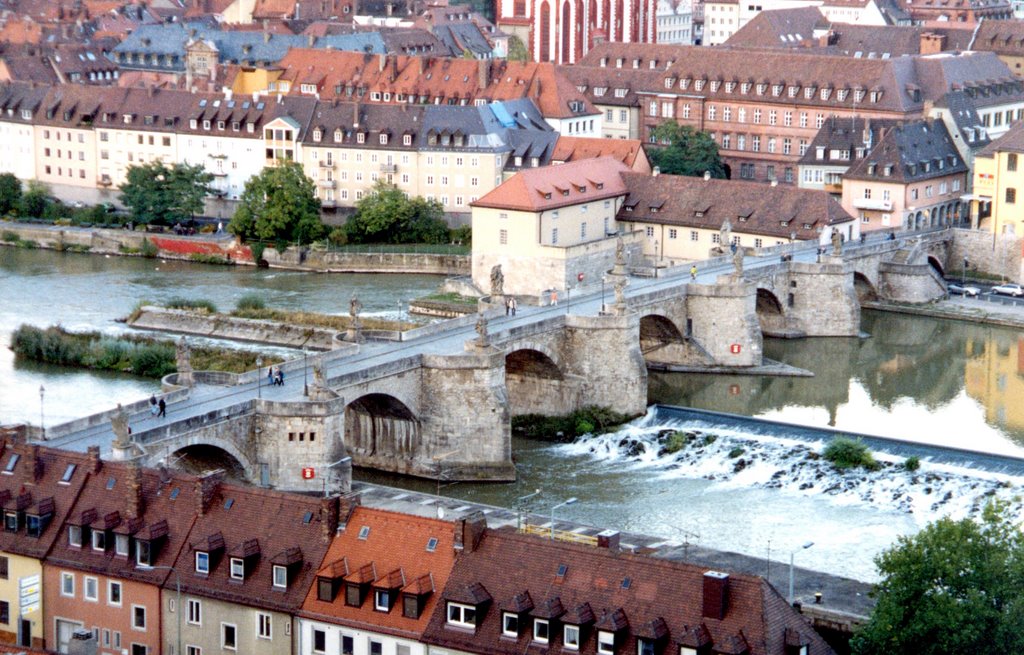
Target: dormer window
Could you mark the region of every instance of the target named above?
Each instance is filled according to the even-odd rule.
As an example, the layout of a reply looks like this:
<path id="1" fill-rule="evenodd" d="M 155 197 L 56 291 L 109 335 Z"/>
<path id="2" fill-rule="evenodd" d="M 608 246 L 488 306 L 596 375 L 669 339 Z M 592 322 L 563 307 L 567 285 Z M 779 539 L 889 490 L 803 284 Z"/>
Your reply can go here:
<path id="1" fill-rule="evenodd" d="M 386 145 L 388 142 L 388 135 L 383 133 L 379 135 L 379 143 L 382 145 Z"/>
<path id="2" fill-rule="evenodd" d="M 322 131 L 319 129 L 314 129 L 312 136 L 314 142 L 320 142 L 322 139 Z"/>
<path id="3" fill-rule="evenodd" d="M 403 145 L 406 146 L 411 146 L 412 144 L 412 136 L 408 134 L 404 135 L 403 136 Z"/>
<path id="4" fill-rule="evenodd" d="M 279 565 L 274 565 L 272 571 L 272 581 L 273 587 L 281 589 L 286 589 L 288 585 L 287 567 Z"/>
<path id="5" fill-rule="evenodd" d="M 563 626 L 563 645 L 566 650 L 579 650 L 580 644 L 580 627 L 576 625 L 567 625 L 569 624 Z"/>
<path id="6" fill-rule="evenodd" d="M 21 516 L 20 512 L 11 510 L 4 513 L 4 529 L 8 532 L 17 532 L 21 526 Z"/>
<path id="7" fill-rule="evenodd" d="M 515 637 L 519 637 L 520 622 L 519 615 L 512 612 L 503 612 L 502 617 L 502 635 L 506 636 Z"/>
<path id="8" fill-rule="evenodd" d="M 245 572 L 244 560 L 241 558 L 230 558 L 230 578 L 236 580 L 244 580 Z"/>
<path id="9" fill-rule="evenodd" d="M 106 547 L 106 534 L 104 530 L 95 529 L 91 533 L 91 537 L 92 549 L 95 551 L 105 551 Z"/>
<path id="10" fill-rule="evenodd" d="M 136 563 L 143 566 L 151 566 L 153 559 L 153 551 L 151 542 L 147 540 L 136 540 Z"/>
<path id="11" fill-rule="evenodd" d="M 809 86 L 804 88 L 804 98 L 808 100 L 812 99 L 817 87 Z"/>
<path id="12" fill-rule="evenodd" d="M 782 94 L 783 86 L 784 85 L 778 84 L 772 86 L 772 95 L 776 97 L 777 97 Z"/>
<path id="13" fill-rule="evenodd" d="M 601 630 L 602 631 L 598 631 L 597 644 L 597 653 L 600 655 L 614 655 L 615 651 L 615 636 L 613 632 Z"/>
<path id="14" fill-rule="evenodd" d="M 550 643 L 550 622 L 546 619 L 535 618 L 533 624 L 533 641 L 544 644 Z"/>
<path id="15" fill-rule="evenodd" d="M 637 639 L 637 655 L 655 655 L 655 641 L 648 639 Z"/>
<path id="16" fill-rule="evenodd" d="M 195 572 L 202 574 L 208 574 L 210 570 L 210 553 L 202 551 L 197 551 L 195 554 Z"/>
<path id="17" fill-rule="evenodd" d="M 357 139 L 356 140 L 358 144 L 363 144 L 365 141 L 365 133 L 360 132 L 356 135 Z"/>
<path id="18" fill-rule="evenodd" d="M 476 629 L 477 611 L 475 606 L 452 602 L 448 602 L 447 607 L 447 624 L 455 626 Z"/>
<path id="19" fill-rule="evenodd" d="M 384 589 L 376 589 L 374 595 L 374 610 L 382 612 L 389 612 L 393 602 L 393 595 L 390 590 Z"/>
<path id="20" fill-rule="evenodd" d="M 333 134 L 333 139 L 335 143 L 341 142 L 343 138 L 343 134 L 342 130 L 338 129 L 336 129 Z"/>
<path id="21" fill-rule="evenodd" d="M 81 526 L 75 525 L 68 525 L 68 542 L 71 547 L 82 547 L 83 543 L 83 531 Z"/>

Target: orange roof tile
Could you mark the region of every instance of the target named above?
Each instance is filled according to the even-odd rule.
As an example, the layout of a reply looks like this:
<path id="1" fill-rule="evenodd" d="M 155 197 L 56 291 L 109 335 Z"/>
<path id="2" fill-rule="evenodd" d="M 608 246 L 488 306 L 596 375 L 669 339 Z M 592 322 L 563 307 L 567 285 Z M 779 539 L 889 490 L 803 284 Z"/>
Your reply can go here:
<path id="1" fill-rule="evenodd" d="M 632 139 L 617 139 L 559 136 L 552 157 L 552 163 L 562 163 L 605 156 L 613 157 L 632 169 L 644 172 L 650 172 L 650 167 L 640 140 Z"/>
<path id="2" fill-rule="evenodd" d="M 523 170 L 472 204 L 474 206 L 536 212 L 628 194 L 621 173 L 631 172 L 623 163 L 611 157 L 601 157 L 596 159 L 586 159 L 554 166 Z"/>

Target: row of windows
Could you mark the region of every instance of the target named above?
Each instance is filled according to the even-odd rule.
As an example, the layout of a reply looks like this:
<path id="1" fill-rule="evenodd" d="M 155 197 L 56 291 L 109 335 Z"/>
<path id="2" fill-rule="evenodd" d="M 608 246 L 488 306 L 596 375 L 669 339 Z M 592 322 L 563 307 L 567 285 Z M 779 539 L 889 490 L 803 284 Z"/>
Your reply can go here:
<path id="1" fill-rule="evenodd" d="M 668 231 L 668 240 L 676 240 L 679 236 L 679 230 L 671 227 Z M 691 242 L 700 242 L 700 236 L 699 231 L 691 230 L 689 234 Z M 648 238 L 654 238 L 656 232 L 654 226 L 646 226 L 645 233 Z M 711 233 L 711 242 L 715 244 L 720 243 L 720 236 L 718 232 Z M 738 246 L 742 244 L 740 235 L 733 235 L 732 239 L 732 243 Z M 754 247 L 759 248 L 763 246 L 763 240 L 760 238 L 754 238 Z"/>
<path id="2" fill-rule="evenodd" d="M 91 576 L 83 576 L 83 600 L 91 602 L 100 602 L 100 587 L 98 578 Z M 122 606 L 122 583 L 108 579 L 106 587 L 106 605 L 118 607 Z M 61 585 L 60 592 L 62 596 L 75 598 L 76 592 L 76 575 L 71 572 L 61 572 Z M 133 605 L 133 615 L 136 607 L 141 610 L 141 628 L 133 623 L 134 628 L 145 630 L 145 607 Z"/>
<path id="3" fill-rule="evenodd" d="M 256 612 L 255 635 L 257 639 L 272 640 L 273 636 L 273 624 L 272 617 L 269 613 L 261 612 Z M 203 620 L 203 609 L 202 602 L 197 599 L 188 599 L 187 603 L 186 614 L 187 623 L 201 628 Z M 221 642 L 223 648 L 232 649 L 237 649 L 237 625 L 221 622 Z M 175 611 L 172 598 L 170 610 Z"/>
<path id="4" fill-rule="evenodd" d="M 327 631 L 315 627 L 312 631 L 312 651 L 319 654 L 327 652 Z M 355 655 L 355 636 L 348 634 L 340 633 L 340 655 Z M 371 655 L 383 655 L 383 643 L 370 637 L 367 643 L 367 652 Z M 397 643 L 395 655 L 410 655 L 411 649 L 409 644 Z"/>

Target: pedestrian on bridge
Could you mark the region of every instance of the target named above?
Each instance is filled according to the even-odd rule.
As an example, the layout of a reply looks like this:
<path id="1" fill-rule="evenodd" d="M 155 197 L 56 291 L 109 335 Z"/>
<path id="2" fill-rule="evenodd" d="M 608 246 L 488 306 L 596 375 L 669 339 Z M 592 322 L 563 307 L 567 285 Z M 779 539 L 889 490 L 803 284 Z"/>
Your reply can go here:
<path id="1" fill-rule="evenodd" d="M 160 417 L 166 417 L 166 402 L 162 397 L 159 401 L 158 406 L 159 410 L 157 416 Z"/>
<path id="2" fill-rule="evenodd" d="M 153 393 L 149 401 L 150 405 L 151 415 L 156 416 L 159 410 L 156 396 Z"/>
<path id="3" fill-rule="evenodd" d="M 690 274 L 691 280 L 695 281 L 696 280 L 697 272 L 697 266 L 693 265 L 690 270 Z"/>
<path id="4" fill-rule="evenodd" d="M 517 301 L 513 296 L 509 301 L 509 305 L 512 316 L 515 316 L 517 311 L 517 305 L 518 307 Z"/>

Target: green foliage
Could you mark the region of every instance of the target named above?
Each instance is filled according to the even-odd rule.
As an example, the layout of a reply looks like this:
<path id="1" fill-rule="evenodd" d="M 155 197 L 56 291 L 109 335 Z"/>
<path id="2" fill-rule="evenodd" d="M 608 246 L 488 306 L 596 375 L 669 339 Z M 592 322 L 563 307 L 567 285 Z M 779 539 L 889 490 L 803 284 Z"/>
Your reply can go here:
<path id="1" fill-rule="evenodd" d="M 18 207 L 22 194 L 21 182 L 16 176 L 10 173 L 0 173 L 0 214 L 6 214 Z"/>
<path id="2" fill-rule="evenodd" d="M 154 258 L 158 256 L 159 252 L 159 248 L 148 239 L 147 238 L 143 238 L 139 251 L 142 256 L 146 258 Z"/>
<path id="3" fill-rule="evenodd" d="M 242 296 L 236 303 L 236 309 L 240 311 L 257 310 L 262 310 L 266 308 L 266 302 L 261 295 L 254 293 L 250 293 Z"/>
<path id="4" fill-rule="evenodd" d="M 194 253 L 189 256 L 189 260 L 196 263 L 219 265 L 234 265 L 233 261 L 222 256 L 205 253 Z"/>
<path id="5" fill-rule="evenodd" d="M 531 60 L 529 52 L 524 43 L 518 36 L 510 36 L 509 41 L 507 60 L 511 61 L 528 62 Z"/>
<path id="6" fill-rule="evenodd" d="M 537 440 L 570 442 L 582 434 L 607 432 L 628 421 L 631 417 L 615 412 L 607 407 L 587 406 L 566 416 L 547 416 L 536 414 L 528 414 L 513 417 L 511 423 L 512 431 L 518 435 Z"/>
<path id="7" fill-rule="evenodd" d="M 261 242 L 254 242 L 250 244 L 250 248 L 252 255 L 254 263 L 259 264 L 263 260 L 263 256 L 265 249 L 265 245 Z"/>
<path id="8" fill-rule="evenodd" d="M 34 240 L 26 239 L 20 239 L 16 244 L 17 247 L 24 249 L 35 249 L 38 247 L 38 243 Z"/>
<path id="9" fill-rule="evenodd" d="M 130 361 L 131 370 L 134 374 L 145 377 L 160 378 L 176 371 L 175 348 L 169 343 L 151 344 L 147 347 L 138 347 L 131 350 Z"/>
<path id="10" fill-rule="evenodd" d="M 905 460 L 904 464 L 904 468 L 908 471 L 917 471 L 920 467 L 920 459 L 916 456 L 911 456 Z"/>
<path id="11" fill-rule="evenodd" d="M 172 309 L 176 309 L 205 312 L 210 314 L 217 313 L 216 305 L 213 302 L 206 299 L 189 299 L 181 297 L 173 297 L 165 303 L 165 307 Z"/>
<path id="12" fill-rule="evenodd" d="M 449 231 L 443 219 L 443 206 L 435 200 L 428 201 L 421 197 L 409 198 L 399 187 L 382 180 L 377 182 L 372 191 L 357 202 L 355 213 L 344 226 L 349 243 L 447 243 L 449 236 Z"/>
<path id="13" fill-rule="evenodd" d="M 11 243 L 16 243 L 21 240 L 20 235 L 14 232 L 9 230 L 4 230 L 0 236 L 0 241 L 3 241 Z"/>
<path id="14" fill-rule="evenodd" d="M 313 181 L 307 177 L 297 162 L 281 162 L 274 166 L 267 167 L 247 181 L 240 199 L 240 204 L 229 224 L 227 229 L 245 241 L 264 241 L 277 243 L 279 252 L 283 250 L 279 245 L 291 242 L 310 243 L 323 237 L 327 231 L 320 218 L 320 202 L 316 197 Z"/>
<path id="15" fill-rule="evenodd" d="M 828 443 L 821 455 L 839 470 L 845 470 L 862 467 L 871 470 L 877 469 L 878 465 L 867 446 L 859 440 L 846 437 L 836 437 Z"/>
<path id="16" fill-rule="evenodd" d="M 213 176 L 200 165 L 179 164 L 167 165 L 157 159 L 148 163 L 128 167 L 125 182 L 120 188 L 122 203 L 129 209 L 132 219 L 139 224 L 155 224 L 170 225 L 187 220 L 203 210 L 204 200 L 209 193 Z"/>
<path id="17" fill-rule="evenodd" d="M 867 624 L 854 635 L 851 645 L 854 655 L 942 655 L 950 653 L 971 653 L 975 655 L 992 655 L 1021 652 L 1024 647 L 1024 543 L 1020 530 L 1009 518 L 1005 505 L 995 503 L 985 507 L 981 522 L 943 518 L 930 524 L 916 535 L 901 537 L 895 545 L 874 558 L 881 578 L 873 592 L 877 603 Z"/>
<path id="18" fill-rule="evenodd" d="M 745 453 L 745 448 L 737 446 L 731 449 L 728 454 L 728 458 L 733 459 L 739 457 Z"/>
<path id="19" fill-rule="evenodd" d="M 58 327 L 53 327 L 42 329 L 22 323 L 13 334 L 11 340 L 11 348 L 17 357 L 22 357 L 30 360 L 62 365 L 76 365 L 80 363 L 84 355 L 85 350 L 79 342 L 63 339 L 63 331 Z"/>
<path id="20" fill-rule="evenodd" d="M 721 160 L 717 145 L 708 134 L 688 126 L 680 125 L 673 122 L 665 122 L 652 130 L 651 135 L 660 146 L 649 147 L 648 154 L 652 165 L 660 168 L 660 173 L 700 177 L 709 171 L 713 178 L 723 179 L 727 177 L 725 167 Z"/>
<path id="21" fill-rule="evenodd" d="M 335 227 L 329 232 L 328 239 L 331 244 L 337 246 L 345 246 L 348 242 L 348 235 L 346 231 L 343 227 Z"/>
<path id="22" fill-rule="evenodd" d="M 453 229 L 450 232 L 450 239 L 452 243 L 471 245 L 472 241 L 472 226 L 467 224 Z"/>
<path id="23" fill-rule="evenodd" d="M 25 191 L 21 196 L 18 206 L 18 211 L 21 216 L 42 218 L 48 206 L 52 203 L 49 194 L 49 188 L 44 184 L 35 180 L 30 180 Z"/>
<path id="24" fill-rule="evenodd" d="M 672 454 L 682 450 L 687 444 L 689 440 L 688 436 L 685 432 L 679 431 L 675 431 L 670 434 L 665 441 L 663 447 L 664 453 Z"/>

